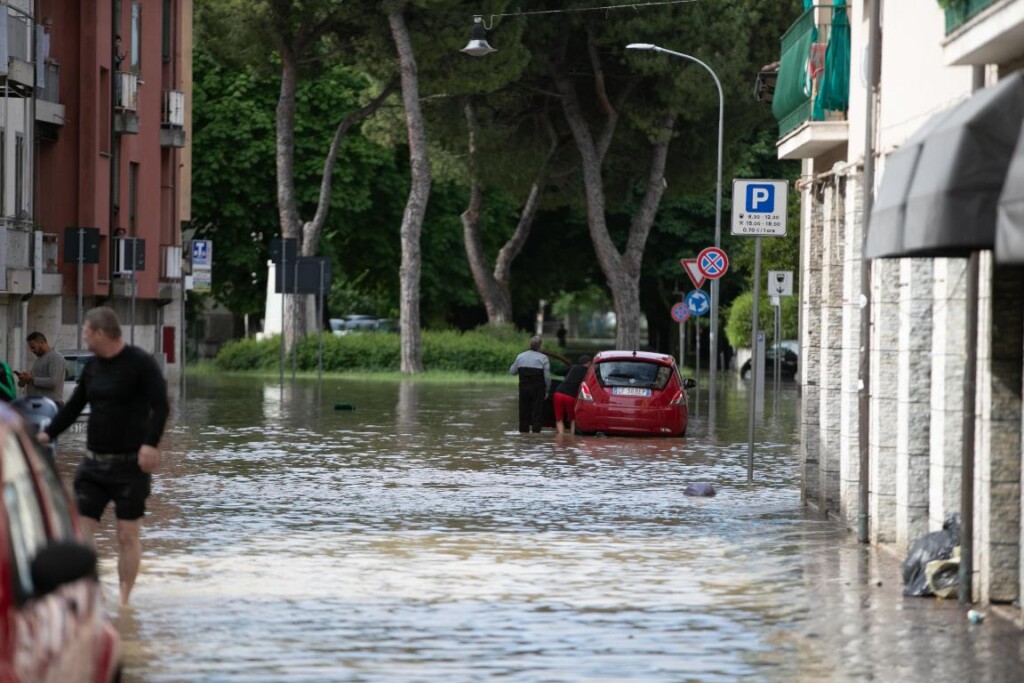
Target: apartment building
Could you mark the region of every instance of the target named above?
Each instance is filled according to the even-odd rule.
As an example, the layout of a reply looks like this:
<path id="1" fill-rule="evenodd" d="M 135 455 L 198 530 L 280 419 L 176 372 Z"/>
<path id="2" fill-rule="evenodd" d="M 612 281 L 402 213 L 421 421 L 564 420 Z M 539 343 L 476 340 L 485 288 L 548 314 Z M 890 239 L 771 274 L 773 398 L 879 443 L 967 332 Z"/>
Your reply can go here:
<path id="1" fill-rule="evenodd" d="M 153 353 L 165 366 L 169 377 L 177 376 L 182 354 L 182 225 L 189 220 L 191 164 L 189 145 L 192 0 L 8 0 L 0 10 L 0 71 L 0 140 L 0 321 L 0 354 L 15 368 L 29 365 L 24 337 L 34 329 L 45 333 L 57 349 L 79 348 L 82 312 L 96 305 L 109 305 L 119 313 L 127 340 Z"/>
<path id="2" fill-rule="evenodd" d="M 916 537 L 939 528 L 950 513 L 970 510 L 974 600 L 1008 606 L 1019 615 L 1024 569 L 1021 540 L 1022 384 L 1024 372 L 1024 250 L 1015 240 L 1024 240 L 1024 137 L 1024 0 L 840 0 L 806 5 L 783 39 L 772 104 L 779 123 L 778 157 L 801 161 L 802 428 L 803 490 L 807 505 L 838 519 L 902 556 Z M 866 313 L 869 321 L 866 431 L 861 426 L 861 321 Z M 834 82 L 848 84 L 848 99 L 834 97 Z M 872 10 L 878 10 L 878 36 L 872 41 Z M 867 433 L 866 460 L 860 444 Z M 866 461 L 867 489 L 861 477 Z"/>

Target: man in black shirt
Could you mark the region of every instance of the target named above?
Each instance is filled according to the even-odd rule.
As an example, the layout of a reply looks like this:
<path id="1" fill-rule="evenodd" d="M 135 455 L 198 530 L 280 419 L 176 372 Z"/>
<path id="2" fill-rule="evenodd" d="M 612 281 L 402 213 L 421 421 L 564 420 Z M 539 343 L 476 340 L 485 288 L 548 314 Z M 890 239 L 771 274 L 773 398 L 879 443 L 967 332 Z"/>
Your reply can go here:
<path id="1" fill-rule="evenodd" d="M 143 350 L 125 343 L 117 317 L 109 307 L 91 309 L 85 316 L 83 336 L 87 346 L 95 355 L 84 368 L 72 396 L 39 438 L 46 443 L 70 427 L 88 403 L 91 407 L 87 427 L 87 452 L 76 473 L 74 483 L 77 505 L 87 530 L 94 534 L 104 510 L 111 500 L 115 504 L 119 558 L 120 604 L 126 605 L 135 582 L 141 557 L 140 522 L 145 513 L 145 502 L 150 492 L 152 474 L 159 466 L 160 454 L 157 448 L 169 413 L 166 382 L 156 361 Z"/>

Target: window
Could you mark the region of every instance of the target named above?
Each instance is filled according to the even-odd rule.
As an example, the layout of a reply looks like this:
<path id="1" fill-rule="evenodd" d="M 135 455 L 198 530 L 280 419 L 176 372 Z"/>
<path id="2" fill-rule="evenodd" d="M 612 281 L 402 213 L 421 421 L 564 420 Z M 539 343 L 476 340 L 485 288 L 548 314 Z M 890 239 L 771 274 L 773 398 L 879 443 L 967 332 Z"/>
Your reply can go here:
<path id="1" fill-rule="evenodd" d="M 638 361 L 606 361 L 598 364 L 596 370 L 601 385 L 606 387 L 627 386 L 633 386 L 660 390 L 665 388 L 671 376 L 671 368 L 657 363 Z"/>
<path id="2" fill-rule="evenodd" d="M 138 186 L 139 164 L 132 161 L 129 165 L 128 192 L 128 233 L 133 236 L 137 236 L 137 212 Z"/>
<path id="3" fill-rule="evenodd" d="M 130 70 L 134 73 L 138 75 L 141 71 L 141 4 L 138 2 L 133 2 L 131 6 L 131 21 Z"/>
<path id="4" fill-rule="evenodd" d="M 0 130 L 0 216 L 6 216 L 6 209 L 7 205 L 6 196 L 6 130 Z"/>
<path id="5" fill-rule="evenodd" d="M 14 214 L 16 218 L 25 218 L 24 194 L 25 172 L 25 139 L 23 134 L 18 133 L 16 136 L 15 151 L 14 206 Z"/>
<path id="6" fill-rule="evenodd" d="M 174 19 L 173 9 L 171 0 L 163 0 L 162 33 L 162 61 L 166 63 L 171 61 L 172 55 L 172 23 Z"/>

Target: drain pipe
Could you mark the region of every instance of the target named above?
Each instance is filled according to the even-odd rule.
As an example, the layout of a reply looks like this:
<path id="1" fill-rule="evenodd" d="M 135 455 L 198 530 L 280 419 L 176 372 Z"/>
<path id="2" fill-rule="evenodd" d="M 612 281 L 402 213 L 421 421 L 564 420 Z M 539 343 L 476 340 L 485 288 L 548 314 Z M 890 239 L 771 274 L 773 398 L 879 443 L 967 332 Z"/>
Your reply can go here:
<path id="1" fill-rule="evenodd" d="M 879 81 L 881 49 L 880 14 L 881 0 L 869 3 L 869 20 L 866 68 L 867 83 L 866 88 L 864 156 L 864 205 L 862 230 L 861 287 L 860 303 L 861 307 L 859 357 L 858 416 L 859 475 L 858 488 L 858 541 L 866 544 L 869 540 L 869 524 L 870 410 L 870 372 L 871 286 L 872 274 L 871 261 L 864 257 L 867 244 L 867 229 L 873 202 L 875 166 L 874 159 L 875 99 Z"/>
<path id="2" fill-rule="evenodd" d="M 962 438 L 961 489 L 961 556 L 958 571 L 958 603 L 962 605 L 973 603 L 973 571 L 975 420 L 977 369 L 978 302 L 980 254 L 975 250 L 969 257 L 966 276 L 966 330 Z M 975 65 L 972 72 L 972 93 L 985 87 L 985 65 Z"/>

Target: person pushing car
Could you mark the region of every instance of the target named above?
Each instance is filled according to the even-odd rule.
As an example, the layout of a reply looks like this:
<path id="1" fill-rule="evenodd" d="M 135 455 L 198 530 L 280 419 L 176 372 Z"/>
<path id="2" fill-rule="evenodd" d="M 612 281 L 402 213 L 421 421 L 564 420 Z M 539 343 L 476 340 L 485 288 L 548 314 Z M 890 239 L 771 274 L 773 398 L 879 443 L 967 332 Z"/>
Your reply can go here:
<path id="1" fill-rule="evenodd" d="M 529 350 L 520 353 L 510 367 L 509 374 L 519 375 L 519 432 L 524 433 L 531 431 L 537 433 L 541 431 L 544 401 L 547 395 L 551 375 L 549 358 L 541 352 L 542 340 L 538 335 L 530 339 Z"/>

